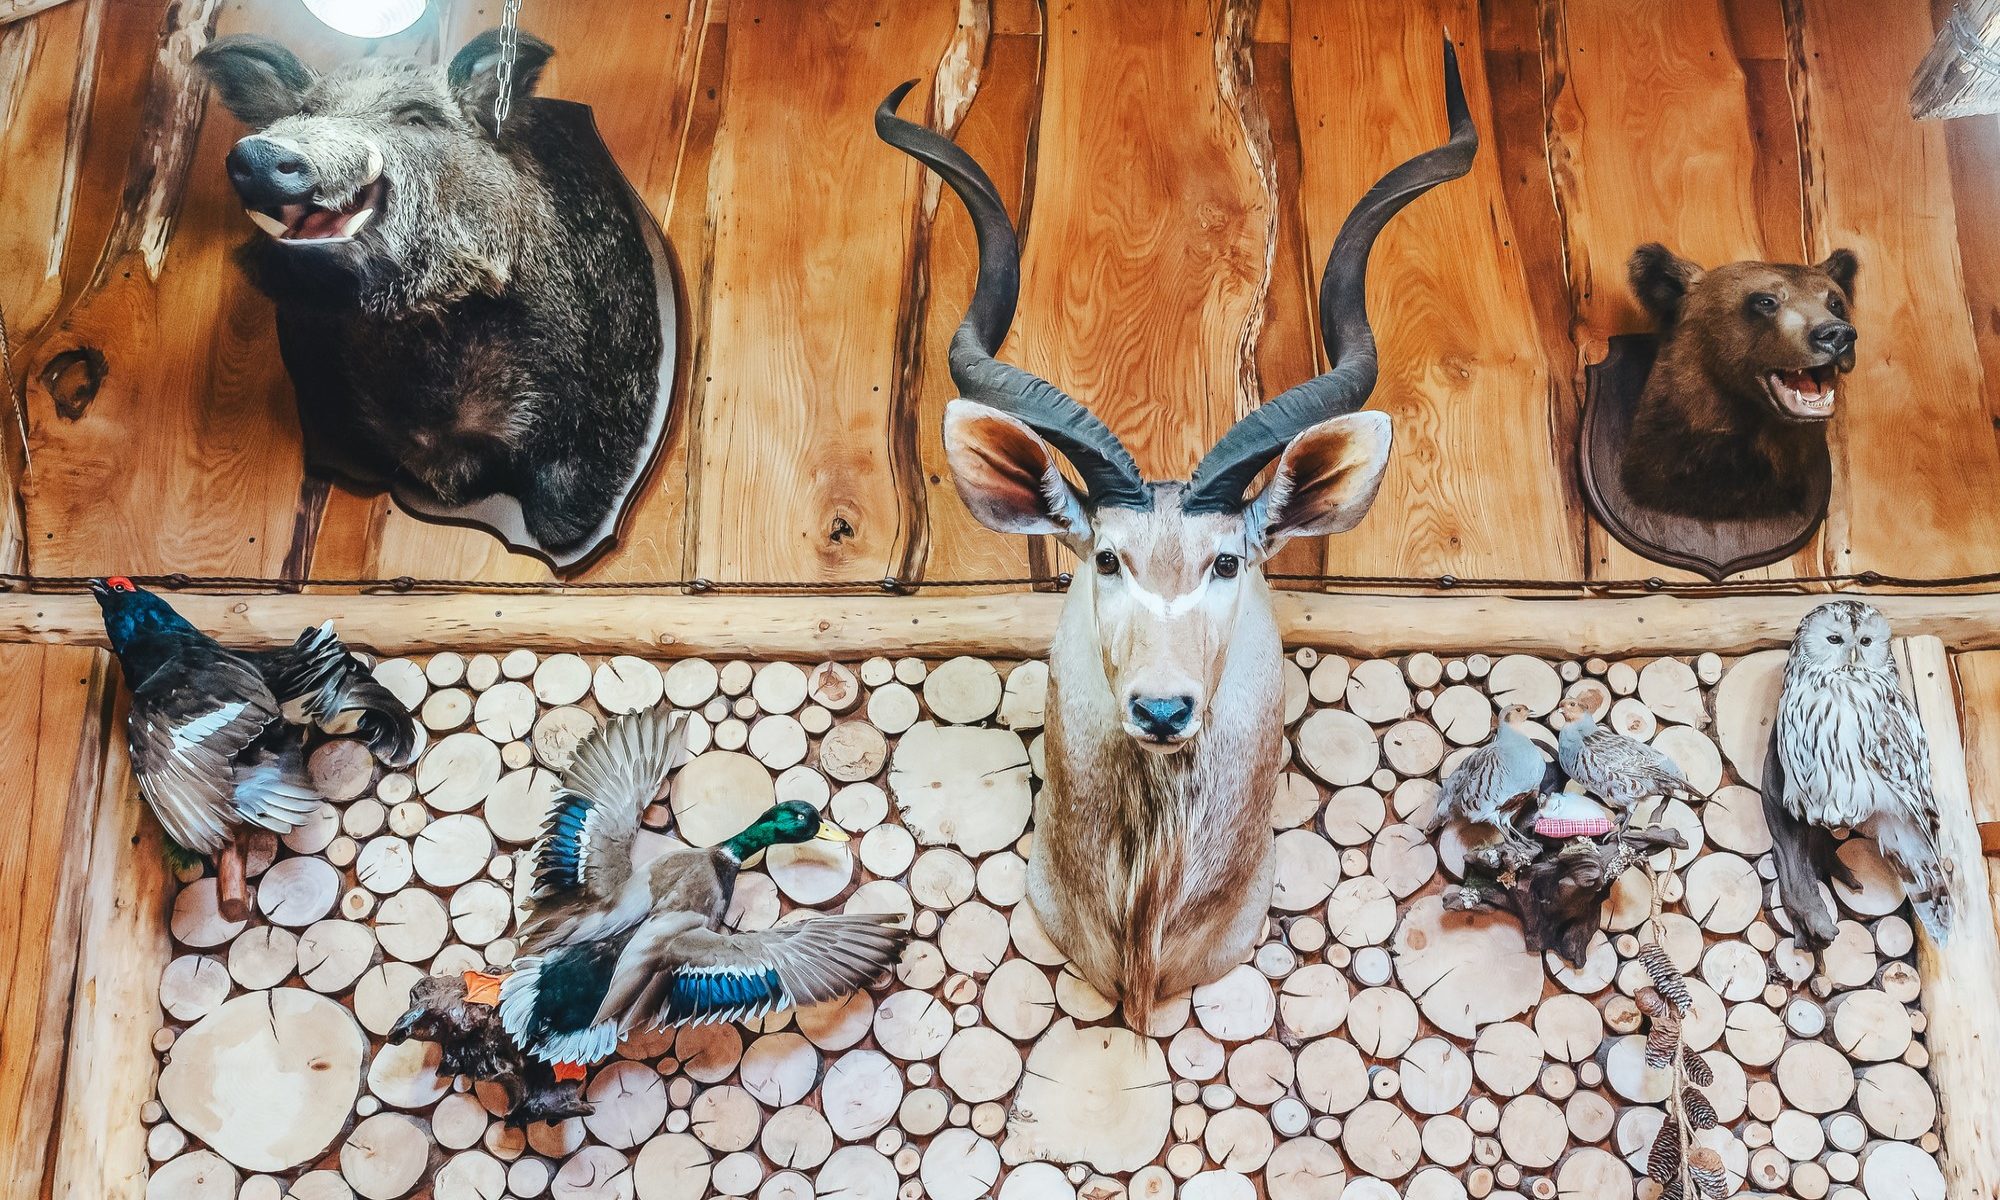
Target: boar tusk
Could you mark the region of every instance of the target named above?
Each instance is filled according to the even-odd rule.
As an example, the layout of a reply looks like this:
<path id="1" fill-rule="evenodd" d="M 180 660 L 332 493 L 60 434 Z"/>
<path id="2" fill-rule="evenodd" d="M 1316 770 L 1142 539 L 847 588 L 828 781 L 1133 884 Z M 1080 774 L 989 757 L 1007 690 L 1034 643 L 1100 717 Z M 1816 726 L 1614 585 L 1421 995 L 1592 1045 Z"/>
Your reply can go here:
<path id="1" fill-rule="evenodd" d="M 271 237 L 282 239 L 288 234 L 288 228 L 284 223 L 269 215 L 253 209 L 245 208 L 245 212 L 252 222 Z"/>
<path id="2" fill-rule="evenodd" d="M 374 217 L 375 209 L 369 208 L 358 211 L 349 218 L 344 225 L 341 234 L 342 238 L 351 238 L 357 235 L 360 231 Z"/>
<path id="3" fill-rule="evenodd" d="M 384 160 L 380 148 L 369 142 L 366 176 L 362 183 L 364 187 L 375 182 L 382 174 L 384 167 Z"/>

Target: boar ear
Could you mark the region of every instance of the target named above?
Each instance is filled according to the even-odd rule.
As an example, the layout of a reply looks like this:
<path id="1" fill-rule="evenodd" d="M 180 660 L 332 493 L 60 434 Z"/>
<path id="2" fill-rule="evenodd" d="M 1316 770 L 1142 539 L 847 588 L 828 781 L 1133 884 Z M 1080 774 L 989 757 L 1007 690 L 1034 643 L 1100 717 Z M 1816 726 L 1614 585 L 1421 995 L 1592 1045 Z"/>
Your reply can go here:
<path id="1" fill-rule="evenodd" d="M 1842 248 L 1834 251 L 1823 261 L 1815 265 L 1815 269 L 1825 273 L 1840 287 L 1850 301 L 1855 300 L 1855 279 L 1858 269 L 1858 260 L 1853 250 Z"/>
<path id="2" fill-rule="evenodd" d="M 300 111 L 307 91 L 316 77 L 291 51 L 274 41 L 253 35 L 231 35 L 216 39 L 195 56 L 194 61 L 215 87 L 225 107 L 246 124 L 259 128 Z"/>
<path id="3" fill-rule="evenodd" d="M 495 29 L 480 34 L 459 51 L 448 66 L 447 80 L 454 97 L 472 120 L 491 133 L 495 133 L 494 110 L 500 84 L 501 30 Z M 512 103 L 533 93 L 542 72 L 554 52 L 549 44 L 524 31 L 518 35 L 518 51 L 511 78 Z"/>
<path id="4" fill-rule="evenodd" d="M 1698 265 L 1675 255 L 1662 244 L 1649 242 L 1635 250 L 1628 264 L 1628 274 L 1635 296 L 1662 327 L 1670 326 L 1678 319 L 1688 292 L 1705 274 Z"/>

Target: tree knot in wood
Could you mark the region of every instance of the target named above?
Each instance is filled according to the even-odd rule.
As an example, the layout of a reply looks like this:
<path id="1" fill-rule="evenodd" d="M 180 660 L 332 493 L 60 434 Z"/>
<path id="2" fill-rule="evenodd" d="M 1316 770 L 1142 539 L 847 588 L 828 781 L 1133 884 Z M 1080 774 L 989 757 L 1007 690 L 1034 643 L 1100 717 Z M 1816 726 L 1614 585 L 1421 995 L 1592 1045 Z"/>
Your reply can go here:
<path id="1" fill-rule="evenodd" d="M 108 371 L 106 356 L 94 347 L 84 346 L 61 352 L 51 357 L 37 377 L 51 397 L 57 414 L 66 421 L 76 421 L 83 417 L 94 400 Z"/>

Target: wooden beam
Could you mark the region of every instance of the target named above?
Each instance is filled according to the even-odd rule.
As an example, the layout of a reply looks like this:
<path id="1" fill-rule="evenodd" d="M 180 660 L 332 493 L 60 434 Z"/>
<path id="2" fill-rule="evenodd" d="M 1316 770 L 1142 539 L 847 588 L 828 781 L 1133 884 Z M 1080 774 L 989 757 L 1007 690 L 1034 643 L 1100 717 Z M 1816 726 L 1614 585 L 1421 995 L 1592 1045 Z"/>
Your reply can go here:
<path id="1" fill-rule="evenodd" d="M 146 1129 L 135 1116 L 152 1095 L 159 1062 L 151 1040 L 160 1023 L 158 980 L 169 959 L 168 910 L 174 888 L 166 863 L 158 824 L 137 794 L 124 736 L 106 738 L 101 781 L 79 843 L 88 852 L 74 1008 L 71 1012 L 68 1059 L 62 1070 L 61 1111 L 44 1110 L 45 1119 L 57 1121 L 55 1158 L 46 1195 L 117 1200 L 145 1200 L 147 1189 Z M 123 698 L 112 713 L 114 728 L 124 725 Z"/>
<path id="2" fill-rule="evenodd" d="M 172 595 L 169 602 L 198 626 L 233 646 L 262 647 L 289 643 L 303 628 L 331 619 L 348 643 L 383 654 L 511 648 L 656 656 L 828 657 L 872 654 L 1038 656 L 1046 653 L 1064 597 L 1048 593 L 900 597 L 607 594 L 338 595 Z M 1761 595 L 1702 600 L 1660 596 L 1603 599 L 1369 595 L 1279 592 L 1272 599 L 1285 643 L 1356 655 L 1380 655 L 1422 649 L 1442 654 L 1507 653 L 1647 655 L 1709 651 L 1727 655 L 1788 646 L 1798 621 L 1825 596 Z M 1954 650 L 2000 649 L 2000 594 L 1870 595 L 1866 597 L 1899 631 L 1936 636 Z M 99 609 L 88 595 L 0 595 L 0 642 L 105 645 Z"/>
<path id="3" fill-rule="evenodd" d="M 1958 691 L 1945 645 L 1934 636 L 1909 637 L 1906 650 L 1918 711 L 1931 747 L 1933 781 L 1939 809 L 1939 844 L 1942 857 L 1955 868 L 1950 888 L 1955 914 L 1949 938 L 1941 945 L 1925 933 L 1918 940 L 1918 965 L 1926 1014 L 1930 1078 L 1938 1092 L 1943 1126 L 1943 1166 L 1950 1200 L 1975 1200 L 2000 1195 L 2000 1134 L 1991 1122 L 1993 1081 L 2000 1078 L 2000 1030 L 1992 1000 L 1994 981 L 2000 978 L 2000 940 L 1990 899 L 1990 884 L 1972 806 L 1965 742 L 1961 738 Z"/>
<path id="4" fill-rule="evenodd" d="M 107 715 L 108 655 L 82 648 L 15 646 L 0 648 L 0 685 L 11 699 L 0 707 L 0 761 L 20 800 L 9 837 L 0 842 L 0 893 L 10 898 L 0 909 L 0 1076 L 0 1192 L 14 1197 L 40 1195 L 51 1148 L 49 1114 L 56 1105 L 79 948 L 79 920 L 88 883 L 88 848 L 96 815 Z"/>

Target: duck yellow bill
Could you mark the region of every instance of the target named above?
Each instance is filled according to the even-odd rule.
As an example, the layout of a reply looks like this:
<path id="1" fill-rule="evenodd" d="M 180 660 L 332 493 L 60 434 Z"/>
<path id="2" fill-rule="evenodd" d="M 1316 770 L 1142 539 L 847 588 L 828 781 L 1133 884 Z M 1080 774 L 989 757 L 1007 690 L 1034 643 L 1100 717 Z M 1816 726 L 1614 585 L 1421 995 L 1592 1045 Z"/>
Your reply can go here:
<path id="1" fill-rule="evenodd" d="M 814 835 L 814 839 L 836 843 L 844 843 L 850 841 L 850 835 L 836 826 L 823 823 Z"/>

